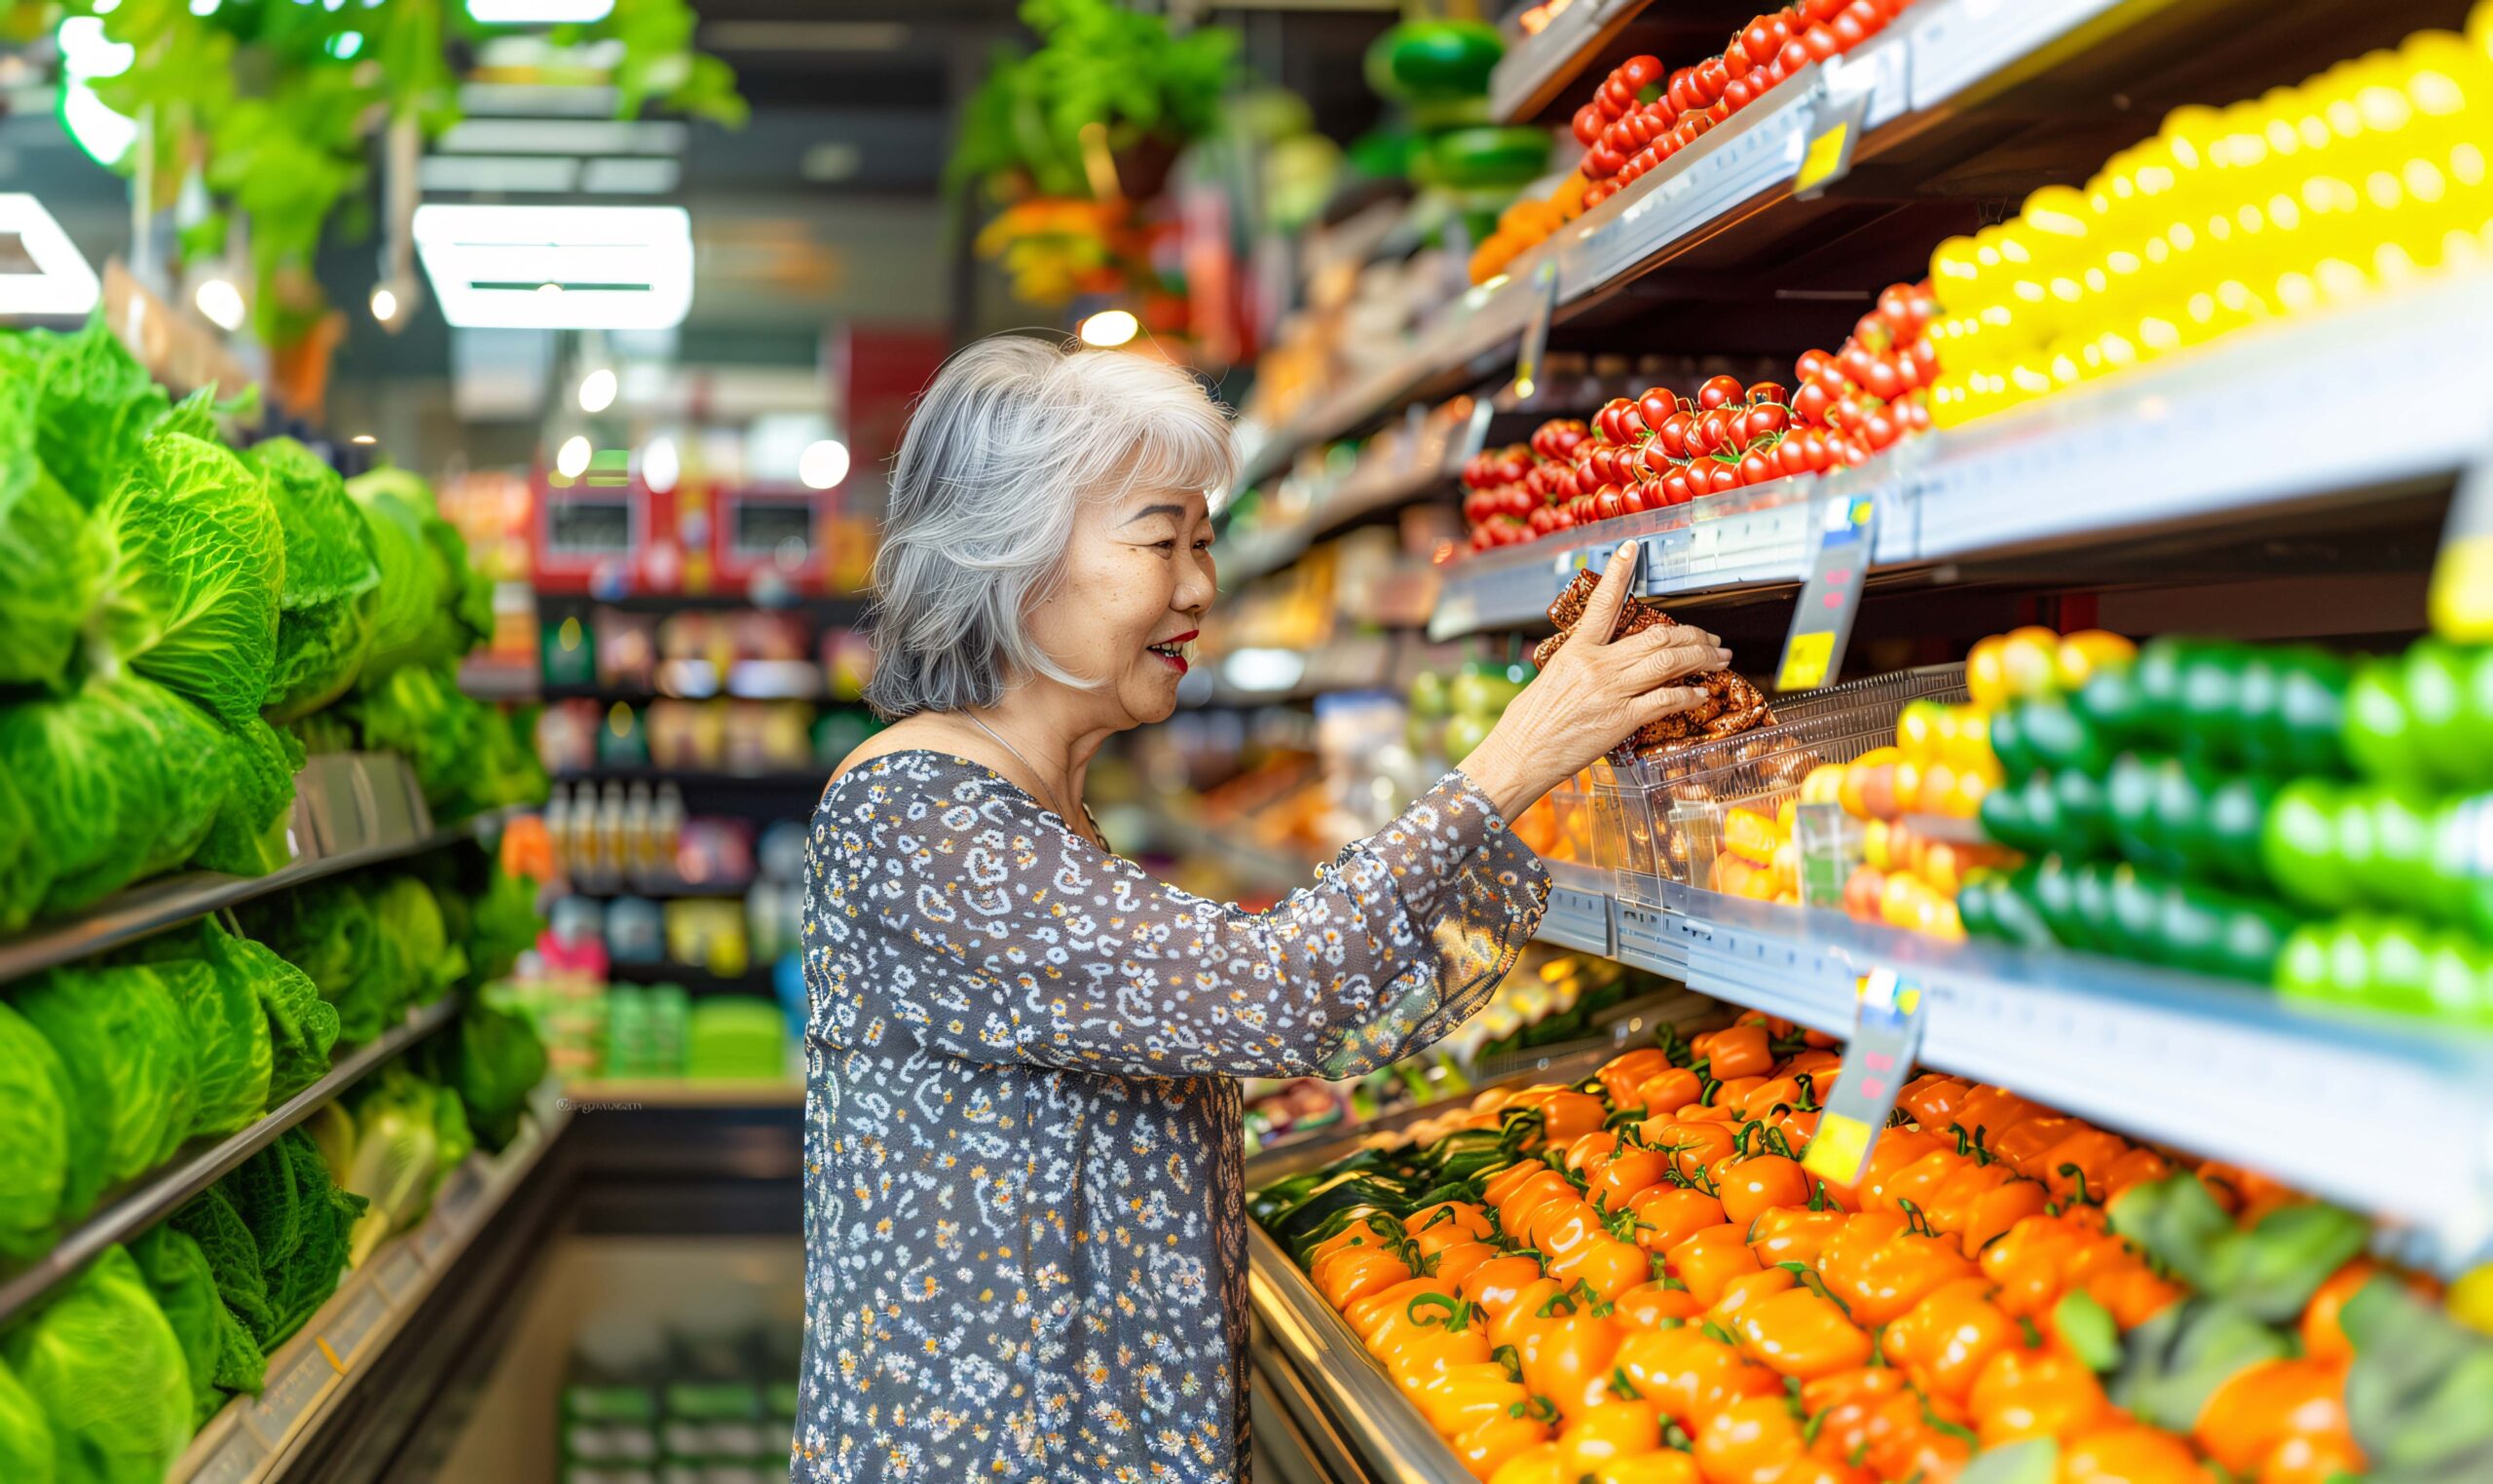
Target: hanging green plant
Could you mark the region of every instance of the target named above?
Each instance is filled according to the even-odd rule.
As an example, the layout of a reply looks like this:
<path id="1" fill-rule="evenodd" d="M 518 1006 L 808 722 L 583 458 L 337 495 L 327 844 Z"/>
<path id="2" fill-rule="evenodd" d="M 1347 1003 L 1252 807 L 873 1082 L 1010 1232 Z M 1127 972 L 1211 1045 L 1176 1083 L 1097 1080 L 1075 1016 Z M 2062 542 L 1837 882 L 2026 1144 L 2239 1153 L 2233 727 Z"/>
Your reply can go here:
<path id="1" fill-rule="evenodd" d="M 949 183 L 978 178 L 1002 202 L 1032 196 L 1089 199 L 1103 194 L 1102 164 L 1114 170 L 1118 192 L 1136 199 L 1155 195 L 1177 149 L 1216 128 L 1223 97 L 1239 79 L 1239 35 L 1227 27 L 1207 26 L 1174 36 L 1162 17 L 1132 12 L 1111 0 L 1024 0 L 1020 16 L 1042 42 L 1029 56 L 1000 47 L 966 111 L 948 173 Z"/>
<path id="2" fill-rule="evenodd" d="M 491 34 L 458 0 L 391 0 L 349 5 L 255 0 L 69 0 L 50 5 L 14 0 L 6 13 L 9 29 L 23 30 L 38 14 L 47 29 L 68 16 L 100 16 L 106 38 L 134 49 L 129 68 L 94 84 L 96 98 L 148 130 L 150 209 L 169 208 L 194 169 L 215 206 L 210 215 L 183 227 L 178 246 L 186 256 L 222 254 L 235 214 L 247 219 L 254 328 L 264 343 L 280 352 L 306 339 L 329 311 L 311 271 L 318 246 L 333 229 L 359 233 L 368 222 L 369 139 L 392 120 L 411 119 L 428 135 L 440 133 L 460 118 L 451 44 Z M 621 48 L 612 74 L 621 117 L 653 104 L 735 127 L 747 117 L 729 67 L 691 49 L 695 18 L 688 0 L 616 0 L 612 13 L 595 24 L 558 28 L 557 42 L 612 40 Z M 136 149 L 118 167 L 135 168 Z"/>

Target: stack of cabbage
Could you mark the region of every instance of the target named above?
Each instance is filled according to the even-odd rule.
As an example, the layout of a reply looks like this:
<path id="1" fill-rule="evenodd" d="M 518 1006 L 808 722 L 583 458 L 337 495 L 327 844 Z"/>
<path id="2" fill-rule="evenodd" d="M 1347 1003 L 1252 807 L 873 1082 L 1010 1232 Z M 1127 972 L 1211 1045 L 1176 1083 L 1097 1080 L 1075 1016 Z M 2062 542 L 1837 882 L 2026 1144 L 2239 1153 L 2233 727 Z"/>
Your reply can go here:
<path id="1" fill-rule="evenodd" d="M 542 797 L 543 777 L 505 717 L 456 692 L 452 667 L 490 628 L 490 595 L 421 480 L 387 470 L 348 485 L 300 443 L 274 439 L 238 456 L 219 443 L 206 393 L 174 404 L 98 322 L 74 335 L 0 335 L 0 933 L 86 907 L 127 884 L 185 864 L 260 875 L 287 861 L 292 781 L 307 731 L 326 745 L 383 747 L 407 754 L 434 805 L 447 815 Z"/>
<path id="2" fill-rule="evenodd" d="M 545 1054 L 526 1021 L 471 999 L 461 1020 L 269 1146 L 158 1228 L 107 1255 L 0 1335 L 0 1481 L 153 1480 L 228 1394 L 260 1390 L 268 1352 L 297 1331 L 335 1288 L 343 1269 L 422 1217 L 442 1178 L 479 1145 L 497 1150 L 517 1132 L 526 1096 L 545 1073 Z M 480 852 L 442 852 L 390 874 L 341 878 L 327 907 L 279 923 L 332 938 L 309 975 L 267 946 L 203 920 L 99 963 L 52 971 L 20 986 L 0 1009 L 0 1256 L 33 1257 L 113 1188 L 157 1167 L 191 1137 L 235 1132 L 320 1077 L 344 1018 L 439 995 L 450 983 L 501 977 L 538 929 L 531 887 L 486 867 Z M 315 975 L 335 972 L 348 985 L 333 994 Z M 360 926 L 317 928 L 328 917 Z"/>

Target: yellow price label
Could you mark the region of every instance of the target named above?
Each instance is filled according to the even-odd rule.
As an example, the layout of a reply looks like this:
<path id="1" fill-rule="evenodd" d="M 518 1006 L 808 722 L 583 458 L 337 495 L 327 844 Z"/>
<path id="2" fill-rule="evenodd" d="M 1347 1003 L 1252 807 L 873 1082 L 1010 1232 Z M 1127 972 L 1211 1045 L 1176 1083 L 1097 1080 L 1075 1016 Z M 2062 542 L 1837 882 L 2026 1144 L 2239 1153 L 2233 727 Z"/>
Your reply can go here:
<path id="1" fill-rule="evenodd" d="M 1840 121 L 1811 138 L 1794 181 L 1794 190 L 1805 192 L 1825 184 L 1839 172 L 1844 163 L 1850 132 L 1849 121 Z"/>
<path id="2" fill-rule="evenodd" d="M 1847 1187 L 1857 1185 L 1863 1172 L 1874 1132 L 1868 1124 L 1842 1114 L 1825 1112 L 1803 1160 L 1805 1170 L 1833 1184 Z"/>
<path id="3" fill-rule="evenodd" d="M 2444 542 L 2436 564 L 2428 596 L 2433 630 L 2444 639 L 2461 643 L 2493 642 L 2493 533 L 2461 538 Z"/>
<path id="4" fill-rule="evenodd" d="M 1814 688 L 1824 683 L 1833 660 L 1835 635 L 1828 632 L 1818 631 L 1794 635 L 1789 641 L 1776 685 L 1779 690 Z"/>

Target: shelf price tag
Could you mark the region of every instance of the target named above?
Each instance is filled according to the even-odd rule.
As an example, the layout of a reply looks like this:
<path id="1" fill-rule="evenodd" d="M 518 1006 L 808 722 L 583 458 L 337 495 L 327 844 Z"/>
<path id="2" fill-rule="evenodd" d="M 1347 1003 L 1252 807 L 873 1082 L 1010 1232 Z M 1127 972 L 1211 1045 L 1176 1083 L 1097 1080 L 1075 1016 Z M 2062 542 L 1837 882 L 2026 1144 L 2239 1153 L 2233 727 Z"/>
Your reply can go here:
<path id="1" fill-rule="evenodd" d="M 2441 638 L 2458 643 L 2493 642 L 2493 453 L 2480 458 L 2466 473 L 2455 492 L 2429 590 L 2428 603 L 2432 628 Z"/>
<path id="2" fill-rule="evenodd" d="M 1866 89 L 1839 98 L 1822 93 L 1813 101 L 1803 156 L 1792 184 L 1794 196 L 1809 200 L 1848 173 L 1863 128 L 1872 94 Z"/>
<path id="3" fill-rule="evenodd" d="M 1555 256 L 1545 258 L 1534 270 L 1528 281 L 1533 297 L 1521 343 L 1511 389 L 1517 403 L 1527 403 L 1534 397 L 1545 357 L 1547 336 L 1558 299 L 1558 265 Z"/>
<path id="4" fill-rule="evenodd" d="M 1857 612 L 1862 584 L 1872 554 L 1877 503 L 1870 494 L 1828 497 L 1812 513 L 1816 535 L 1811 558 L 1778 673 L 1776 688 L 1782 691 L 1811 689 L 1826 684 L 1838 670 Z"/>
<path id="5" fill-rule="evenodd" d="M 1897 1095 L 1918 1051 L 1927 997 L 1920 986 L 1881 968 L 1862 978 L 1856 985 L 1856 1020 L 1837 1085 L 1827 1099 L 1818 1128 L 1803 1163 L 1806 1171 L 1834 1185 L 1856 1186 L 1865 1172 L 1878 1138 L 1894 1110 Z"/>

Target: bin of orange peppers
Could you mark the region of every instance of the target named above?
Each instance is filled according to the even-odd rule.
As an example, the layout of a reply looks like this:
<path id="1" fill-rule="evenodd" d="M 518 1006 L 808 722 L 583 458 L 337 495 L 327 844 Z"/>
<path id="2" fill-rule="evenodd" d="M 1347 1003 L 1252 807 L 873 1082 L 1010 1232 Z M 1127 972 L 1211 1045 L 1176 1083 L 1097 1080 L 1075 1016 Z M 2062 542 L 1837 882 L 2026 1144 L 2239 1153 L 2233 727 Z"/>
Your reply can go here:
<path id="1" fill-rule="evenodd" d="M 1752 1014 L 1719 1031 L 1622 1053 L 1580 1084 L 1484 1093 L 1467 1129 L 1355 1154 L 1359 1169 L 1311 1174 L 1390 1181 L 1314 1225 L 1256 1207 L 1371 1356 L 1474 1477 L 1495 1484 L 1860 1484 L 1955 1479 L 1977 1459 L 2045 1484 L 2313 1484 L 2364 1470 L 2369 1450 L 2397 1448 L 2445 1461 L 2493 1436 L 2493 1411 L 2417 1430 L 2430 1408 L 2463 1406 L 2493 1375 L 2493 1349 L 2435 1312 L 2430 1285 L 2365 1257 L 2366 1222 L 2243 1169 L 2142 1145 L 2004 1090 L 1932 1072 L 1910 1081 L 1857 1185 L 1834 1187 L 1802 1163 L 1842 1062 L 1832 1038 Z M 2429 1334 L 2429 1375 L 2407 1369 L 2387 1334 L 2400 1321 Z"/>

